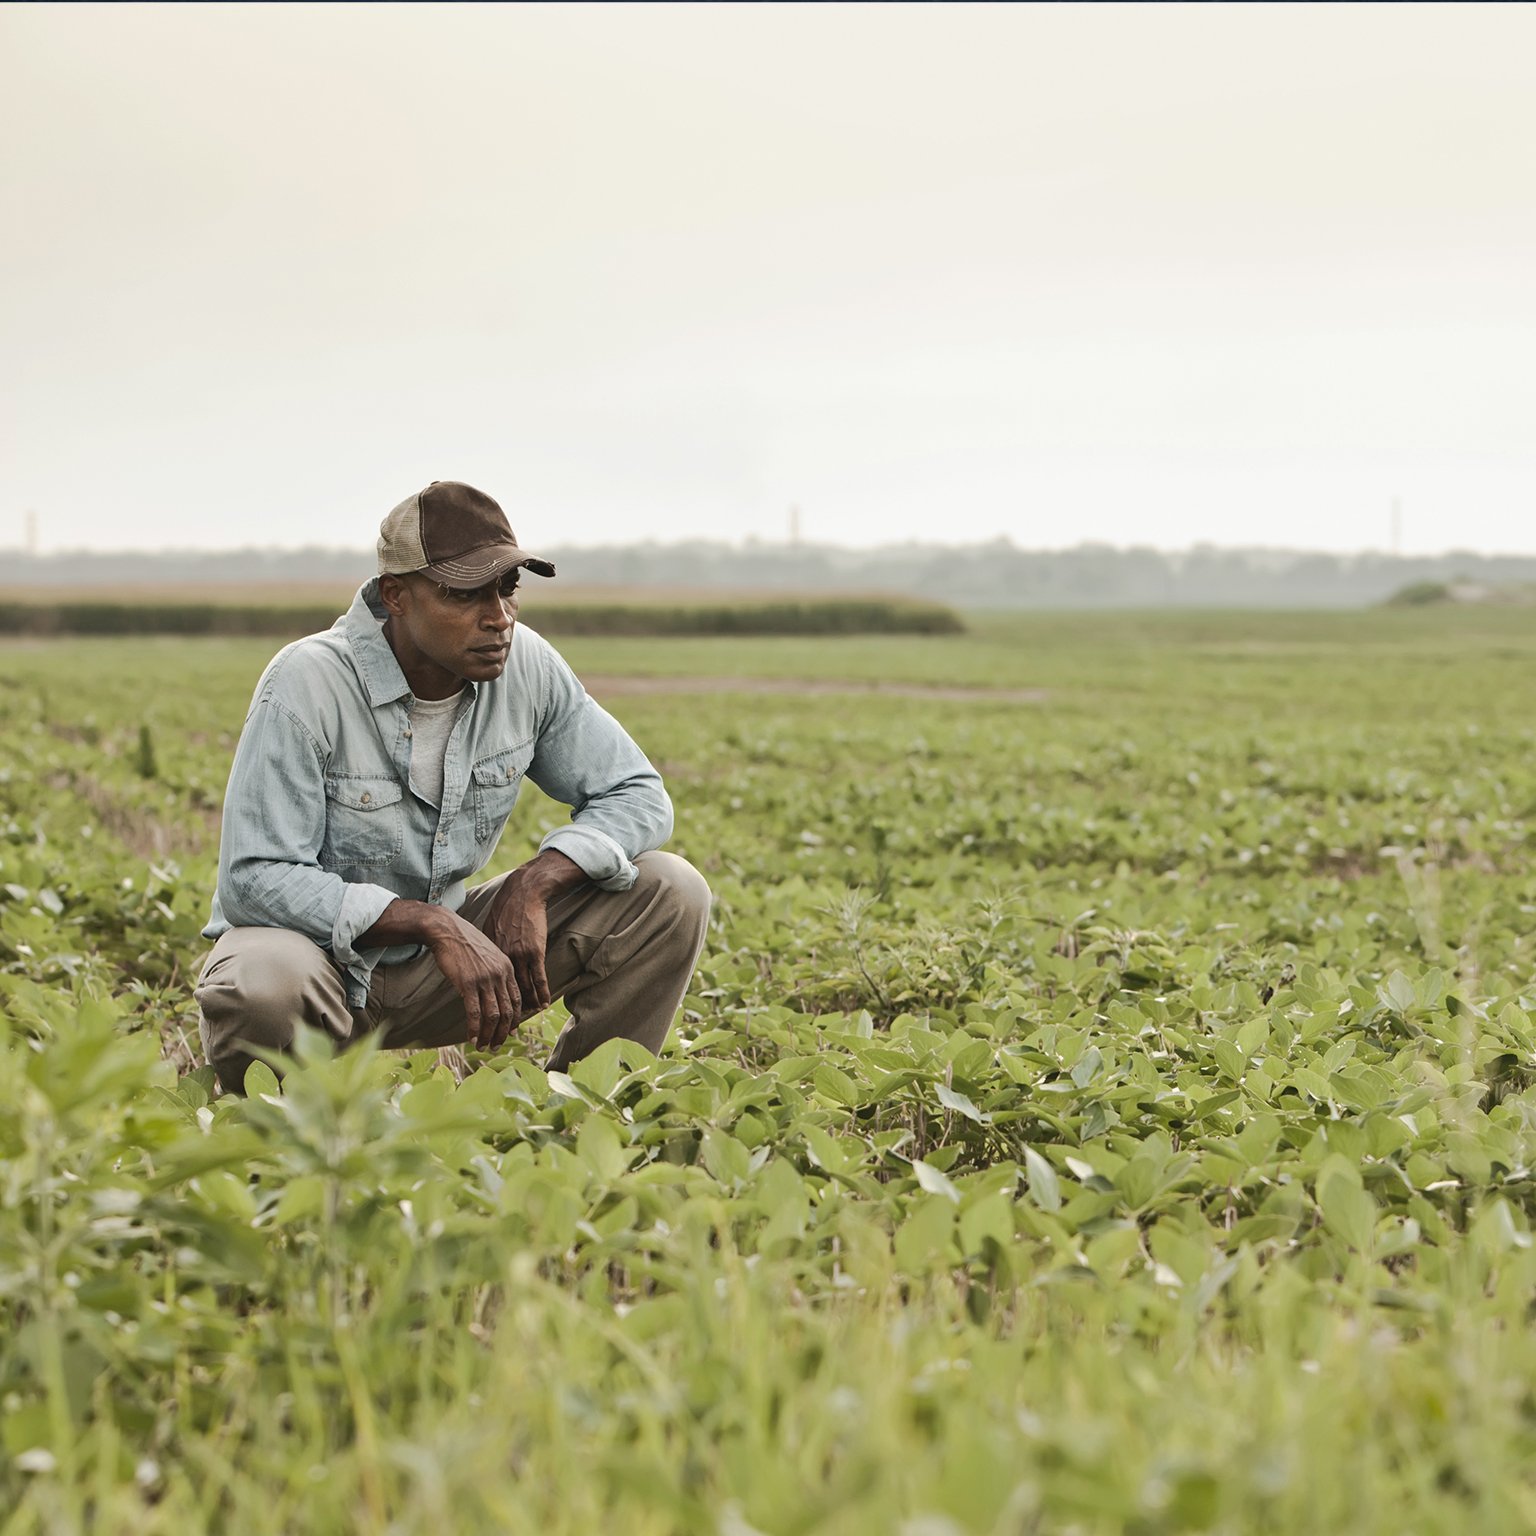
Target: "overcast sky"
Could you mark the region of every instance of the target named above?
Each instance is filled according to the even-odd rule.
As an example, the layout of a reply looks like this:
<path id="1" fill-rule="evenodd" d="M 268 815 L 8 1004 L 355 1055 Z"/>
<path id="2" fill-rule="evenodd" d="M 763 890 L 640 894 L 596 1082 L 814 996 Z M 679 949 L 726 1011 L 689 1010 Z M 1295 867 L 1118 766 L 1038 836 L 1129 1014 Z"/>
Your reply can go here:
<path id="1" fill-rule="evenodd" d="M 390 505 L 432 479 L 466 479 L 499 497 L 526 545 L 698 536 L 783 539 L 795 503 L 807 538 L 864 545 L 902 539 L 1309 546 L 1387 547 L 1393 496 L 1402 500 L 1404 549 L 1536 550 L 1536 9 L 1529 6 L 563 7 L 6 5 L 0 16 L 0 546 L 21 543 L 25 511 L 36 508 L 42 548 L 367 544 Z"/>

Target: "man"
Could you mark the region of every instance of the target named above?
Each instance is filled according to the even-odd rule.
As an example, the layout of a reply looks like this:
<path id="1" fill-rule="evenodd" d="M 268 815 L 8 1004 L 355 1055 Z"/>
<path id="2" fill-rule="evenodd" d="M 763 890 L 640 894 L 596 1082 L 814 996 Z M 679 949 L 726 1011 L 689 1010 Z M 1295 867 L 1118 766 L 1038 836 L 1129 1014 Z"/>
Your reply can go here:
<path id="1" fill-rule="evenodd" d="M 253 1048 L 286 1052 L 301 1021 L 343 1045 L 378 1030 L 385 1045 L 500 1047 L 520 1021 L 563 995 L 572 1014 L 548 1064 L 562 1069 L 616 1035 L 659 1051 L 688 983 L 705 935 L 710 895 L 703 878 L 679 857 L 655 851 L 672 834 L 672 807 L 658 774 L 618 723 L 593 701 L 552 646 L 516 622 L 520 571 L 554 577 L 554 566 L 521 550 L 498 503 L 464 483 L 437 482 L 394 509 L 380 527 L 378 571 L 331 630 L 284 647 L 262 675 L 238 745 L 225 802 L 218 882 L 205 937 L 216 940 L 196 987 L 204 1048 L 224 1090 L 241 1091 Z M 524 777 L 574 809 L 570 823 L 550 831 L 532 861 L 467 893 L 465 881 L 491 859 Z"/>

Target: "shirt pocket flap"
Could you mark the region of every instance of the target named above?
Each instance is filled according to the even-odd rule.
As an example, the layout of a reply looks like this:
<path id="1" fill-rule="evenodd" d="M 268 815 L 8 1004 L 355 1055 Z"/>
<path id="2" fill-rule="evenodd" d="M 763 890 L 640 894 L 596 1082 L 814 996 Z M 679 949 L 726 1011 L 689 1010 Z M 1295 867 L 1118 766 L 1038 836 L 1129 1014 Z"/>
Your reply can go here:
<path id="1" fill-rule="evenodd" d="M 397 803 L 402 799 L 403 790 L 398 780 L 354 777 L 329 777 L 326 781 L 326 793 L 329 799 L 341 807 L 364 812 L 375 811 Z"/>
<path id="2" fill-rule="evenodd" d="M 517 750 L 474 764 L 471 771 L 474 784 L 488 789 L 507 788 L 520 783 L 532 754 L 526 751 Z"/>

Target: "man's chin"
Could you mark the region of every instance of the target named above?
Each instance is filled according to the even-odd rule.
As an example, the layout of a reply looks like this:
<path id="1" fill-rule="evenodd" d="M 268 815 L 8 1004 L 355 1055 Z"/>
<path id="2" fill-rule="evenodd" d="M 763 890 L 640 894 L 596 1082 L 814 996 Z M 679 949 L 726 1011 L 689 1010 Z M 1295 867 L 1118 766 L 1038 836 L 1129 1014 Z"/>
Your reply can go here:
<path id="1" fill-rule="evenodd" d="M 475 682 L 491 681 L 500 677 L 505 670 L 510 653 L 510 648 L 502 648 L 495 651 L 471 651 L 464 659 L 464 676 Z"/>

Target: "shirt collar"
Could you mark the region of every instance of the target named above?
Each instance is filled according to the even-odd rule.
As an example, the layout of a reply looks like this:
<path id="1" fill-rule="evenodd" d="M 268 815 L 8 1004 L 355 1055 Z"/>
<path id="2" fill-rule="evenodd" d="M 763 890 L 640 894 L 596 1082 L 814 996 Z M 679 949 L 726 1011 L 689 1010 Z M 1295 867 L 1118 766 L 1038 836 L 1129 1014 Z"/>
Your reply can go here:
<path id="1" fill-rule="evenodd" d="M 357 671 L 373 708 L 411 695 L 411 690 L 382 629 L 387 613 L 380 600 L 378 578 L 372 578 L 360 588 L 349 610 L 336 624 L 343 633 L 353 654 Z"/>

